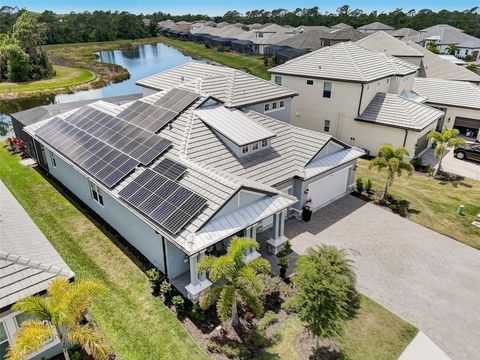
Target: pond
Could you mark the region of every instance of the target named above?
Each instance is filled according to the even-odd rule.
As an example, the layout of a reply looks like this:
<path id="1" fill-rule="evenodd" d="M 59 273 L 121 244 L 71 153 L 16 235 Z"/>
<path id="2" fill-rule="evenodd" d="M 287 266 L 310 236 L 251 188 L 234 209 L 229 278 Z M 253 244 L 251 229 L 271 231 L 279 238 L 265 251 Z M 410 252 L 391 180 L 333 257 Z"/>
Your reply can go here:
<path id="1" fill-rule="evenodd" d="M 0 138 L 11 135 L 5 131 L 10 121 L 9 114 L 20 111 L 26 110 L 33 107 L 55 103 L 61 103 L 137 93 L 141 92 L 141 88 L 135 85 L 136 81 L 149 76 L 191 61 L 202 62 L 198 60 L 195 60 L 176 49 L 161 43 L 155 44 L 148 44 L 121 50 L 105 51 L 98 52 L 98 61 L 108 63 L 112 63 L 120 65 L 127 69 L 130 74 L 130 78 L 122 82 L 108 85 L 102 88 L 76 92 L 77 93 L 41 97 L 0 102 Z"/>

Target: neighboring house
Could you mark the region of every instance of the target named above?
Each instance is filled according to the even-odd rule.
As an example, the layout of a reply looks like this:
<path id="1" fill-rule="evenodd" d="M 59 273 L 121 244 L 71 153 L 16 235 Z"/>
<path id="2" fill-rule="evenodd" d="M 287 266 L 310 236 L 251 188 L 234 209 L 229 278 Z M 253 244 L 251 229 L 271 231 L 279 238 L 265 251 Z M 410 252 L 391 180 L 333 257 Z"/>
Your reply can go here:
<path id="1" fill-rule="evenodd" d="M 352 41 L 353 42 L 363 38 L 365 35 L 357 30 L 350 28 L 343 28 L 339 29 L 332 29 L 332 31 L 327 34 L 322 38 L 323 46 L 332 46 L 342 42 Z"/>
<path id="2" fill-rule="evenodd" d="M 419 32 L 416 30 L 409 28 L 400 28 L 402 29 L 395 30 L 395 31 L 391 33 L 391 35 L 399 39 L 403 39 L 403 38 L 417 35 Z"/>
<path id="3" fill-rule="evenodd" d="M 440 54 L 436 56 L 440 57 L 442 59 L 447 60 L 457 65 L 464 66 L 468 65 L 469 64 L 465 61 L 456 57 L 457 56 L 451 55 L 444 55 Z"/>
<path id="4" fill-rule="evenodd" d="M 339 23 L 330 27 L 332 29 L 349 29 L 353 28 L 353 27 L 347 24 L 343 23 Z"/>
<path id="5" fill-rule="evenodd" d="M 465 57 L 466 55 L 470 55 L 474 57 L 474 59 L 480 59 L 480 39 L 467 34 L 462 30 L 446 24 L 441 24 L 420 30 L 419 34 L 403 38 L 403 40 L 412 41 L 426 48 L 429 42 L 432 42 L 436 44 L 437 48 L 441 54 L 448 54 L 448 49 L 449 45 L 453 44 L 458 48 L 454 55 L 461 58 Z"/>
<path id="6" fill-rule="evenodd" d="M 412 64 L 382 53 L 373 52 L 353 43 L 347 42 L 324 48 L 295 59 L 269 70 L 273 81 L 296 91 L 300 95 L 293 99 L 291 121 L 294 125 L 331 134 L 346 143 L 366 149 L 374 156 L 382 144 L 390 143 L 396 146 L 405 146 L 412 156 L 419 155 L 428 148 L 427 134 L 437 126 L 437 122 L 444 113 L 420 103 L 425 100 L 412 91 L 413 82 L 418 67 Z"/>
<path id="7" fill-rule="evenodd" d="M 163 72 L 141 80 L 136 83 L 144 89 L 144 95 L 147 96 L 162 90 L 168 90 L 181 86 L 192 91 L 199 88 L 205 93 L 223 102 L 227 108 L 240 108 L 259 112 L 288 123 L 290 119 L 291 105 L 292 98 L 298 94 L 287 88 L 259 78 L 242 71 L 226 67 L 195 63 L 187 63 Z"/>
<path id="8" fill-rule="evenodd" d="M 392 27 L 387 25 L 380 22 L 374 22 L 369 24 L 358 27 L 357 30 L 363 33 L 369 34 L 372 33 L 380 31 L 388 32 L 389 33 L 393 33 L 396 29 Z"/>
<path id="9" fill-rule="evenodd" d="M 348 193 L 353 186 L 357 159 L 365 153 L 359 149 L 346 145 L 329 135 L 299 128 L 248 108 L 252 103 L 263 104 L 271 92 L 272 86 L 284 96 L 293 92 L 273 84 L 238 81 L 238 89 L 230 88 L 227 75 L 222 82 L 210 82 L 208 78 L 196 82 L 194 93 L 191 81 L 180 88 L 169 88 L 128 104 L 120 106 L 100 101 L 28 126 L 24 130 L 33 137 L 40 148 L 37 152 L 47 160 L 46 170 L 117 231 L 155 266 L 184 294 L 194 301 L 211 283 L 204 274 L 198 274 L 196 267 L 198 260 L 207 254 L 218 255 L 223 253 L 233 235 L 256 237 L 256 233 L 272 227 L 272 237 L 262 245 L 276 254 L 287 241 L 284 231 L 285 218 L 291 214 L 299 214 L 309 198 L 315 210 Z M 252 248 L 243 261 L 249 261 L 261 255 Z M 181 76 L 173 75 L 171 81 L 182 82 Z M 235 83 L 235 77 L 242 74 L 232 72 L 230 80 Z M 241 109 L 228 106 L 237 103 Z"/>
<path id="10" fill-rule="evenodd" d="M 468 82 L 455 81 L 429 78 L 416 78 L 414 82 L 414 91 L 427 99 L 426 103 L 445 112 L 445 116 L 439 124 L 438 129 L 445 127 L 449 129 L 455 128 L 459 130 L 461 134 L 473 140 L 480 141 L 480 87 Z"/>
<path id="11" fill-rule="evenodd" d="M 9 345 L 15 342 L 18 329 L 24 321 L 31 319 L 26 313 L 10 310 L 14 304 L 27 296 L 44 294 L 52 280 L 60 276 L 72 280 L 75 275 L 3 183 L 0 180 L 0 289 L 0 359 L 4 359 Z M 26 357 L 37 360 L 53 357 L 63 352 L 57 339 L 53 339 L 41 350 Z"/>
<path id="12" fill-rule="evenodd" d="M 379 31 L 371 34 L 357 41 L 356 44 L 375 52 L 387 54 L 408 62 L 420 67 L 424 56 L 421 52 L 408 45 L 389 34 L 383 31 Z"/>
<path id="13" fill-rule="evenodd" d="M 302 25 L 298 27 L 293 29 L 294 36 L 295 35 L 311 31 L 317 31 L 330 32 L 331 30 L 331 29 L 325 26 L 306 26 Z"/>

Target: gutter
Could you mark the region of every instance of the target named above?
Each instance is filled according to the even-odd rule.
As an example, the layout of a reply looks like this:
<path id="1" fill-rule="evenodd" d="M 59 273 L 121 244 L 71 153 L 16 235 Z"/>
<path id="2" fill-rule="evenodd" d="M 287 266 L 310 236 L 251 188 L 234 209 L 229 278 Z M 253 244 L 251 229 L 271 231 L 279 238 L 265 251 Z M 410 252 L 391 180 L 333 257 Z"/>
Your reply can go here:
<path id="1" fill-rule="evenodd" d="M 362 86 L 360 99 L 357 112 L 357 115 L 360 116 L 360 110 L 363 98 L 364 86 L 366 84 L 362 83 L 361 86 Z"/>

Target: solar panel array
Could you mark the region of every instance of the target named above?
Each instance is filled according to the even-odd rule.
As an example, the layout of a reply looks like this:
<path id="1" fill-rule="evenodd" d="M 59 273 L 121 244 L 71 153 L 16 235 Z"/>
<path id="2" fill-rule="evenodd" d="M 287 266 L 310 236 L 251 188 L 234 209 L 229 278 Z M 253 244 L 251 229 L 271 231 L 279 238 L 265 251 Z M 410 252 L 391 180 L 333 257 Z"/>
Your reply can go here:
<path id="1" fill-rule="evenodd" d="M 171 142 L 151 132 L 142 129 L 134 125 L 98 110 L 89 107 L 85 107 L 76 112 L 65 120 L 72 125 L 84 131 L 135 159 L 143 165 L 147 165 L 157 158 L 170 147 Z"/>
<path id="2" fill-rule="evenodd" d="M 150 169 L 147 169 L 123 189 L 119 192 L 119 196 L 132 206 L 145 215 L 155 223 L 162 227 L 174 235 L 192 218 L 201 210 L 206 203 L 206 199 L 198 195 L 166 177 Z"/>
<path id="3" fill-rule="evenodd" d="M 184 166 L 174 161 L 167 158 L 160 160 L 160 163 L 154 166 L 153 169 L 154 170 L 172 180 L 176 180 L 180 178 L 185 172 L 187 168 Z"/>
<path id="4" fill-rule="evenodd" d="M 176 117 L 181 112 L 196 100 L 198 99 L 199 95 L 189 91 L 181 89 L 172 89 L 163 96 L 152 105 L 138 100 L 136 101 L 126 109 L 116 116 L 122 119 L 149 131 L 156 132 L 160 131 L 163 127 Z"/>
<path id="5" fill-rule="evenodd" d="M 37 130 L 36 135 L 50 145 L 59 151 L 110 189 L 114 186 L 136 168 L 139 164 L 137 161 L 109 145 L 97 139 L 83 130 L 76 127 L 57 117 L 53 119 Z"/>

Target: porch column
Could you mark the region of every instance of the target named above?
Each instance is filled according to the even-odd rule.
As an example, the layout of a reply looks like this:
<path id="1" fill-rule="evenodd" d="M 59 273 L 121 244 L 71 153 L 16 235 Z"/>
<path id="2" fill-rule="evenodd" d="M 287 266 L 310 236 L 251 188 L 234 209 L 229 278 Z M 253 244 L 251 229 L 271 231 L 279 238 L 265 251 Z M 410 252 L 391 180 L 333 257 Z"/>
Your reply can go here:
<path id="1" fill-rule="evenodd" d="M 272 238 L 267 241 L 268 249 L 271 253 L 276 254 L 283 248 L 285 244 L 288 240 L 284 235 L 284 229 L 285 215 L 284 210 L 274 214 L 273 223 L 272 234 Z"/>
<path id="2" fill-rule="evenodd" d="M 259 257 L 260 257 L 260 253 L 256 251 L 257 250 L 253 247 L 249 247 L 246 251 L 246 253 L 244 257 L 243 258 L 243 263 L 247 263 Z M 256 240 L 256 226 L 254 225 L 245 229 L 245 236 L 253 239 Z"/>
<path id="3" fill-rule="evenodd" d="M 190 256 L 189 260 L 190 266 L 190 272 L 191 284 L 194 285 L 194 286 L 199 284 L 199 278 L 198 273 L 196 267 L 198 258 L 197 257 L 198 255 L 196 254 L 191 256 Z"/>
<path id="4" fill-rule="evenodd" d="M 187 291 L 188 298 L 194 303 L 198 301 L 200 296 L 202 292 L 209 288 L 212 284 L 207 278 L 205 273 L 199 274 L 197 271 L 196 266 L 199 260 L 205 255 L 205 251 L 193 255 L 189 257 L 190 269 L 190 282 L 185 288 Z"/>
<path id="5" fill-rule="evenodd" d="M 199 274 L 199 279 L 200 281 L 204 281 L 208 278 L 206 278 L 206 273 L 204 272 Z M 198 261 L 202 259 L 204 256 L 205 258 L 205 250 L 201 251 L 198 255 Z"/>

